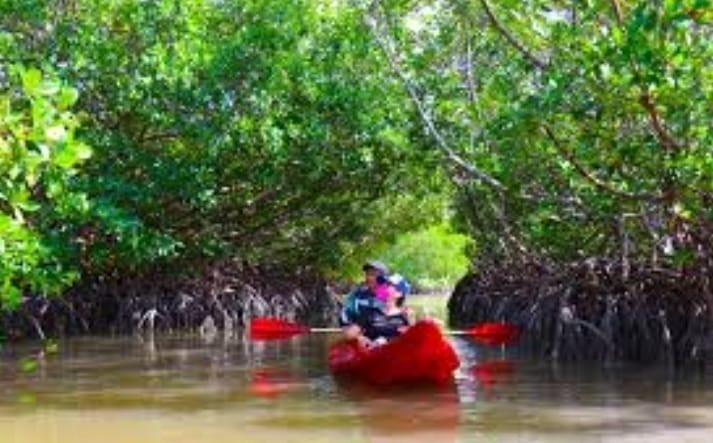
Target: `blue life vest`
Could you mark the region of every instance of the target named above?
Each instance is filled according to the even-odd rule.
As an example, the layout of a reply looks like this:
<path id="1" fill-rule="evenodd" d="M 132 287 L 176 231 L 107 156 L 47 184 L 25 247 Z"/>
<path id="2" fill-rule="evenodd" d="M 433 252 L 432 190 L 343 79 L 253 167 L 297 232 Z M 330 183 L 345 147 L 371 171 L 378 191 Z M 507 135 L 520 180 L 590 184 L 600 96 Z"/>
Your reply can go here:
<path id="1" fill-rule="evenodd" d="M 376 298 L 372 291 L 367 286 L 360 286 L 349 294 L 345 300 L 339 316 L 339 322 L 340 326 L 346 326 L 352 324 L 356 324 L 364 329 L 368 327 L 371 322 L 374 315 L 382 312 L 383 304 L 380 300 Z"/>
<path id="2" fill-rule="evenodd" d="M 386 315 L 383 311 L 384 305 L 373 293 L 367 286 L 360 286 L 346 297 L 345 301 L 339 316 L 339 322 L 340 326 L 346 326 L 352 324 L 359 325 L 365 336 L 372 340 L 381 337 L 389 339 L 399 335 L 398 329 L 403 326 L 408 326 L 409 322 L 405 314 Z"/>

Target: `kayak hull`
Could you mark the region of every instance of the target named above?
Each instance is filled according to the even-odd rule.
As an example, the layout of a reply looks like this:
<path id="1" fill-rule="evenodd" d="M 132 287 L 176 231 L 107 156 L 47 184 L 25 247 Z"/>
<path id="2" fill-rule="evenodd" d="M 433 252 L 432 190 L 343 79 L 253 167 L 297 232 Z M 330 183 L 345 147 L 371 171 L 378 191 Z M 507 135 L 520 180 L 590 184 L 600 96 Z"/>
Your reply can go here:
<path id="1" fill-rule="evenodd" d="M 375 385 L 412 384 L 427 383 L 444 384 L 452 381 L 454 371 L 459 365 L 458 359 L 450 343 L 444 339 L 437 325 L 429 321 L 420 321 L 411 327 L 401 336 L 384 345 L 370 349 L 363 347 L 355 340 L 342 340 L 330 346 L 328 357 L 329 368 L 334 375 L 352 378 Z"/>

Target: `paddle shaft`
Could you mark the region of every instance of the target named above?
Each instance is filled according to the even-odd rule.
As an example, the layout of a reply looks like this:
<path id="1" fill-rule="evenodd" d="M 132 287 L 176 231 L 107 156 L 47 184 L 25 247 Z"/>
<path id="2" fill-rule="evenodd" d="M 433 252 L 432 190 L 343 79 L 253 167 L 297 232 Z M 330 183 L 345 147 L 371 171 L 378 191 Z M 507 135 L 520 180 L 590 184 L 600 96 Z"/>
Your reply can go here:
<path id="1" fill-rule="evenodd" d="M 320 327 L 311 328 L 298 324 L 275 318 L 253 318 L 250 324 L 251 332 L 256 336 L 262 335 L 276 338 L 281 335 L 291 335 L 308 332 L 321 333 L 337 333 L 344 330 L 340 328 L 330 327 L 318 328 Z M 444 334 L 470 336 L 480 340 L 486 340 L 496 344 L 511 342 L 517 339 L 519 331 L 515 326 L 502 323 L 491 323 L 485 322 L 466 330 L 458 330 L 444 331 Z"/>
<path id="2" fill-rule="evenodd" d="M 342 332 L 343 330 L 342 328 L 330 327 L 324 327 L 320 328 L 310 327 L 308 332 L 315 332 L 319 333 L 320 332 L 329 333 L 338 332 Z M 443 333 L 450 335 L 477 335 L 471 330 L 444 330 Z"/>
<path id="3" fill-rule="evenodd" d="M 342 332 L 342 328 L 333 328 L 327 327 L 325 328 L 309 328 L 309 332 L 323 332 L 327 333 L 338 332 Z M 450 335 L 474 335 L 473 331 L 465 330 L 446 330 L 442 333 Z"/>
<path id="4" fill-rule="evenodd" d="M 452 335 L 473 335 L 473 332 L 468 330 L 446 330 L 442 332 L 445 334 Z"/>
<path id="5" fill-rule="evenodd" d="M 309 332 L 340 332 L 343 330 L 340 328 L 309 328 Z"/>

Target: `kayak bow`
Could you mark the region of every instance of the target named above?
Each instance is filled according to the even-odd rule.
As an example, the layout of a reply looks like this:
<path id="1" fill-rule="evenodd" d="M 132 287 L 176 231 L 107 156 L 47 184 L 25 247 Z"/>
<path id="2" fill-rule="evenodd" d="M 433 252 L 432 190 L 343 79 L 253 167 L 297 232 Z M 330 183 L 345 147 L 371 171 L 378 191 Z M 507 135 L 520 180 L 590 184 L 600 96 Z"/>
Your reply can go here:
<path id="1" fill-rule="evenodd" d="M 452 380 L 453 372 L 459 365 L 458 359 L 451 345 L 444 338 L 437 325 L 430 321 L 419 321 L 402 335 L 388 343 L 368 350 L 355 340 L 342 340 L 330 346 L 328 357 L 329 368 L 334 375 L 348 377 L 375 385 L 407 384 L 422 383 L 443 384 Z"/>

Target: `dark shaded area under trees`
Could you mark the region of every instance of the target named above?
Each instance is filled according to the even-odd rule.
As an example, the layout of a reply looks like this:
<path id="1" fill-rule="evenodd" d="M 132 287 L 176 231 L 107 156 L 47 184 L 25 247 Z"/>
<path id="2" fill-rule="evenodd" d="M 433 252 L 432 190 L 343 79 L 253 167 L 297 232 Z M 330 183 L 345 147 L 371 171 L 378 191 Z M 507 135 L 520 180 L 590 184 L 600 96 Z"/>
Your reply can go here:
<path id="1" fill-rule="evenodd" d="M 525 349 L 552 360 L 596 360 L 607 362 L 624 360 L 678 364 L 712 357 L 711 296 L 710 282 L 713 267 L 709 257 L 703 268 L 673 270 L 630 264 L 627 269 L 617 260 L 594 259 L 565 266 L 541 262 L 486 266 L 483 271 L 465 277 L 457 285 L 449 302 L 449 323 L 456 327 L 465 327 L 484 321 L 500 320 L 521 325 L 524 331 L 520 345 Z"/>
<path id="2" fill-rule="evenodd" d="M 318 326 L 331 323 L 338 303 L 325 280 L 313 274 L 254 267 L 241 263 L 227 261 L 210 265 L 192 275 L 179 275 L 155 272 L 148 275 L 124 275 L 118 278 L 100 277 L 85 280 L 60 296 L 47 298 L 33 298 L 18 309 L 0 316 L 0 330 L 10 339 L 25 337 L 44 338 L 79 334 L 119 334 L 190 331 L 209 336 L 219 333 L 230 335 L 243 328 L 250 317 L 257 316 L 276 316 L 309 325 Z"/>

